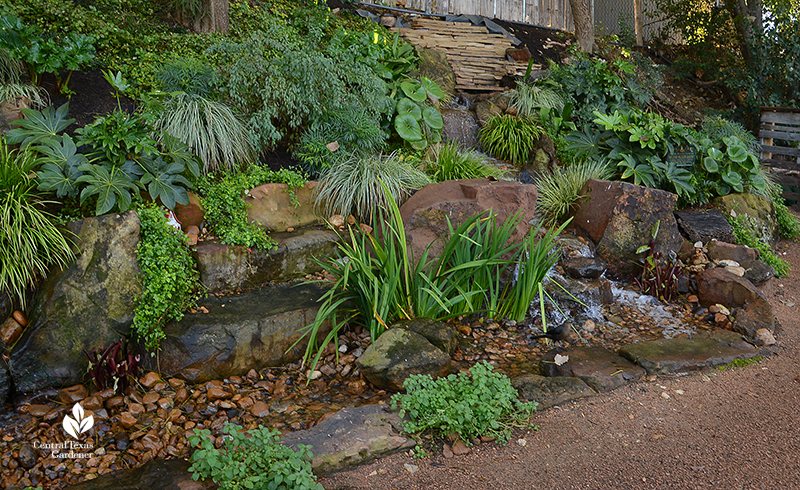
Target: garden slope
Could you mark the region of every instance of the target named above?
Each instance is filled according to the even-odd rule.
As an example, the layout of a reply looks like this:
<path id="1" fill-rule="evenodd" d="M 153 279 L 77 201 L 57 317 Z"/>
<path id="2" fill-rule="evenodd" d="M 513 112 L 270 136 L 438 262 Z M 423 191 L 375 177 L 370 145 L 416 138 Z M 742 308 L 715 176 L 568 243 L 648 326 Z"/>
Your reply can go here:
<path id="1" fill-rule="evenodd" d="M 796 430 L 800 423 L 800 326 L 796 320 L 800 301 L 800 243 L 782 242 L 777 246 L 794 271 L 765 290 L 782 327 L 777 336 L 779 347 L 776 354 L 757 365 L 696 373 L 685 377 L 659 377 L 656 381 L 640 383 L 535 415 L 532 422 L 541 426 L 538 432 L 517 430 L 506 448 L 487 443 L 473 449 L 470 454 L 446 460 L 440 452 L 422 461 L 400 454 L 321 480 L 326 489 L 514 489 L 533 488 L 556 489 L 612 489 L 721 488 L 740 489 L 800 488 L 800 433 Z M 418 465 L 419 471 L 412 474 L 405 465 Z"/>

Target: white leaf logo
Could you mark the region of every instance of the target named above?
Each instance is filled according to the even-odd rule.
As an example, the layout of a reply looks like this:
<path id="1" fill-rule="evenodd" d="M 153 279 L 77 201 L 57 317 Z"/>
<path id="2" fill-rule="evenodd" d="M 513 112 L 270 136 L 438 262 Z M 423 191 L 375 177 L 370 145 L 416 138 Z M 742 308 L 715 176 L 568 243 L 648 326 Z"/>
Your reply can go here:
<path id="1" fill-rule="evenodd" d="M 65 432 L 74 438 L 79 439 L 79 435 L 89 430 L 93 427 L 93 416 L 84 416 L 85 414 L 84 409 L 77 402 L 73 407 L 72 411 L 74 418 L 66 415 L 63 421 L 63 425 Z"/>

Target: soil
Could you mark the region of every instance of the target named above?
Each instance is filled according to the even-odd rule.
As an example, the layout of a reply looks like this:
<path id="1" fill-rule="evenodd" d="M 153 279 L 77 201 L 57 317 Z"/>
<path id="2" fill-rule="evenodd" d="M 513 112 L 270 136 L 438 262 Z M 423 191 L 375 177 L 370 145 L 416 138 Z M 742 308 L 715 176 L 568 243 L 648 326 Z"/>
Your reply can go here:
<path id="1" fill-rule="evenodd" d="M 796 321 L 800 288 L 800 276 L 794 272 L 763 289 L 782 328 L 777 332 L 778 348 L 775 354 L 752 366 L 699 372 L 685 376 L 662 376 L 539 413 L 532 420 L 539 430 L 516 430 L 506 447 L 492 443 L 475 446 L 468 455 L 446 458 L 440 450 L 427 459 L 415 459 L 406 454 L 397 454 L 320 480 L 327 490 L 449 489 L 509 489 L 532 488 L 567 489 L 620 489 L 715 488 L 738 489 L 800 488 L 800 442 L 798 405 L 800 398 L 800 329 Z M 781 242 L 777 248 L 796 272 L 800 266 L 800 242 Z"/>

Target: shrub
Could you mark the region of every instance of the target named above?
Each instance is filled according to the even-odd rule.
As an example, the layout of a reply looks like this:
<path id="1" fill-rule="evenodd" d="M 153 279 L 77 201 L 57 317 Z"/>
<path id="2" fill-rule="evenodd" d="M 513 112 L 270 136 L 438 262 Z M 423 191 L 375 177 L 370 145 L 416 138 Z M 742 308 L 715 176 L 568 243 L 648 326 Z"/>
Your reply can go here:
<path id="1" fill-rule="evenodd" d="M 740 139 L 747 149 L 747 150 L 755 155 L 759 154 L 761 150 L 761 146 L 752 133 L 739 123 L 718 116 L 703 118 L 701 131 L 712 140 L 717 141 L 721 141 L 727 137 L 734 136 Z"/>
<path id="2" fill-rule="evenodd" d="M 519 401 L 517 393 L 507 376 L 493 371 L 492 366 L 485 361 L 475 365 L 467 371 L 434 380 L 430 375 L 411 375 L 404 383 L 405 394 L 397 394 L 392 397 L 392 409 L 400 405 L 400 416 L 408 415 L 409 420 L 404 422 L 404 431 L 415 434 L 432 428 L 437 435 L 444 436 L 455 433 L 469 445 L 472 438 L 488 435 L 496 438 L 501 443 L 507 442 L 514 424 L 526 425 L 538 403 L 534 402 L 524 403 Z"/>
<path id="3" fill-rule="evenodd" d="M 562 97 L 553 88 L 542 88 L 532 84 L 520 83 L 515 90 L 510 92 L 510 105 L 518 110 L 517 114 L 522 117 L 538 117 L 541 109 L 549 109 L 559 113 L 563 110 L 565 103 Z"/>
<path id="4" fill-rule="evenodd" d="M 516 165 L 522 165 L 528 160 L 538 139 L 545 132 L 533 119 L 523 118 L 504 114 L 493 116 L 480 130 L 479 136 L 481 144 L 493 155 L 498 158 L 510 161 Z"/>
<path id="5" fill-rule="evenodd" d="M 417 190 L 430 183 L 430 179 L 422 172 L 403 162 L 394 153 L 389 155 L 352 155 L 326 170 L 321 176 L 315 191 L 318 204 L 323 206 L 327 215 L 338 214 L 346 216 L 351 213 L 365 221 L 369 221 L 375 212 L 384 212 L 389 209 L 389 196 L 396 201 L 401 201 L 413 190 Z"/>
<path id="6" fill-rule="evenodd" d="M 577 163 L 555 169 L 552 173 L 538 176 L 535 181 L 538 191 L 538 196 L 536 210 L 537 217 L 547 226 L 555 224 L 568 215 L 579 196 L 579 192 L 587 181 L 591 179 L 609 179 L 613 173 L 604 162 L 590 161 L 583 163 Z"/>
<path id="7" fill-rule="evenodd" d="M 186 243 L 186 237 L 167 222 L 163 208 L 151 204 L 143 206 L 138 210 L 141 224 L 141 240 L 137 248 L 137 257 L 141 270 L 142 293 L 138 300 L 134 311 L 133 330 L 150 351 L 157 350 L 160 342 L 165 336 L 163 326 L 170 320 L 179 321 L 195 298 L 194 294 L 199 285 L 195 264 Z"/>
<path id="8" fill-rule="evenodd" d="M 49 202 L 40 200 L 35 188 L 36 184 L 30 175 L 36 170 L 38 163 L 34 154 L 26 150 L 10 150 L 4 138 L 0 136 L 0 291 L 7 291 L 18 300 L 22 308 L 25 308 L 26 289 L 35 284 L 38 278 L 45 276 L 52 266 L 65 267 L 75 258 L 69 242 L 53 222 L 53 216 L 43 209 Z"/>
<path id="9" fill-rule="evenodd" d="M 217 75 L 215 71 L 198 60 L 191 58 L 186 59 L 174 59 L 167 62 L 160 68 L 156 75 L 161 85 L 161 89 L 168 93 L 177 92 L 184 92 L 191 95 L 209 98 L 214 92 L 217 79 Z"/>
<path id="10" fill-rule="evenodd" d="M 255 153 L 252 147 L 247 128 L 232 109 L 223 103 L 210 100 L 200 96 L 183 93 L 170 97 L 165 101 L 163 110 L 154 124 L 154 130 L 171 135 L 186 144 L 203 163 L 202 173 L 216 172 L 223 170 L 234 172 L 245 166 L 254 159 Z"/>
<path id="11" fill-rule="evenodd" d="M 226 434 L 224 448 L 218 450 L 210 438 L 211 432 L 206 429 L 195 430 L 193 435 L 188 436 L 189 444 L 201 447 L 191 455 L 192 466 L 188 469 L 193 473 L 193 479 L 210 478 L 223 490 L 258 489 L 293 490 L 323 490 L 312 472 L 310 461 L 313 457 L 310 451 L 310 446 L 299 445 L 297 452 L 280 443 L 280 431 L 261 427 L 244 432 L 238 425 L 226 424 L 222 431 Z"/>
<path id="12" fill-rule="evenodd" d="M 434 182 L 442 182 L 448 180 L 483 178 L 487 177 L 500 178 L 505 177 L 507 172 L 499 168 L 486 163 L 486 156 L 476 151 L 462 149 L 454 143 L 445 143 L 435 148 L 432 153 L 432 157 L 426 163 L 428 174 Z"/>

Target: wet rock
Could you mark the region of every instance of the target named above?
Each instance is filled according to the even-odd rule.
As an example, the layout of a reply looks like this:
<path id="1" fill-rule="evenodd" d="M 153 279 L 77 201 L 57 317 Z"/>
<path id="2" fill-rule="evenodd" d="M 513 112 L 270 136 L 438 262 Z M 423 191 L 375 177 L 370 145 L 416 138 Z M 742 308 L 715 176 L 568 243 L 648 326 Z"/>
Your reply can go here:
<path id="1" fill-rule="evenodd" d="M 28 414 L 34 417 L 43 417 L 50 411 L 50 407 L 46 405 L 40 404 L 33 404 L 28 406 Z"/>
<path id="2" fill-rule="evenodd" d="M 207 394 L 208 398 L 211 402 L 222 399 L 229 398 L 231 395 L 227 392 L 217 387 L 213 387 L 208 390 Z"/>
<path id="3" fill-rule="evenodd" d="M 105 405 L 107 409 L 114 409 L 124 405 L 125 402 L 123 397 L 121 396 L 113 396 L 105 401 Z"/>
<path id="4" fill-rule="evenodd" d="M 456 96 L 455 85 L 455 74 L 444 52 L 433 49 L 417 47 L 417 52 L 420 57 L 420 62 L 418 70 L 421 77 L 426 77 L 432 80 L 441 88 L 443 92 L 451 97 Z"/>
<path id="5" fill-rule="evenodd" d="M 615 182 L 600 180 L 589 180 L 580 193 L 587 197 L 581 200 L 571 225 L 589 236 L 597 245 L 595 253 L 605 261 L 611 274 L 618 277 L 628 277 L 638 272 L 638 260 L 643 257 L 635 252 L 643 245 L 648 245 L 657 222 L 659 223 L 659 232 L 656 241 L 656 250 L 664 256 L 680 250 L 683 240 L 679 232 L 673 213 L 677 200 L 677 195 L 665 191 L 638 186 L 624 182 Z"/>
<path id="6" fill-rule="evenodd" d="M 0 291 L 0 322 L 4 322 L 7 318 L 11 317 L 12 313 L 14 309 L 14 302 L 9 294 L 5 291 Z"/>
<path id="7" fill-rule="evenodd" d="M 201 282 L 209 290 L 237 288 L 254 288 L 271 281 L 281 282 L 321 271 L 321 267 L 312 258 L 334 255 L 339 239 L 335 232 L 326 230 L 306 229 L 291 233 L 274 233 L 270 236 L 277 241 L 277 247 L 266 251 L 224 244 L 217 240 L 208 240 L 200 243 L 194 248 Z"/>
<path id="8" fill-rule="evenodd" d="M 25 443 L 20 446 L 17 459 L 20 465 L 21 466 L 26 469 L 32 469 L 36 464 L 37 460 L 37 456 L 36 451 L 31 444 Z"/>
<path id="9" fill-rule="evenodd" d="M 576 279 L 595 279 L 601 276 L 606 271 L 606 265 L 600 258 L 586 257 L 576 257 L 574 258 L 567 258 L 562 260 L 561 264 L 565 271 L 572 277 Z"/>
<path id="10" fill-rule="evenodd" d="M 341 470 L 348 467 L 358 465 L 386 455 L 412 448 L 416 444 L 413 440 L 402 435 L 402 422 L 396 413 L 387 411 L 385 405 L 369 405 L 353 408 L 345 408 L 311 429 L 285 434 L 281 443 L 296 449 L 299 444 L 311 445 L 314 456 L 312 466 L 315 473 L 327 473 Z"/>
<path id="11" fill-rule="evenodd" d="M 256 401 L 252 406 L 250 413 L 254 416 L 259 418 L 266 417 L 269 413 L 269 408 L 267 404 L 262 401 Z"/>
<path id="12" fill-rule="evenodd" d="M 144 376 L 140 379 L 140 382 L 145 388 L 149 389 L 153 387 L 161 379 L 158 373 L 151 371 Z"/>
<path id="13" fill-rule="evenodd" d="M 776 243 L 779 237 L 779 228 L 772 201 L 764 197 L 751 194 L 730 194 L 725 196 L 716 198 L 711 201 L 712 205 L 721 209 L 724 213 L 729 214 L 733 211 L 737 215 L 746 215 L 750 217 L 754 226 L 757 236 L 772 246 Z"/>
<path id="14" fill-rule="evenodd" d="M 378 388 L 399 391 L 403 389 L 403 383 L 411 374 L 427 374 L 436 377 L 445 375 L 450 371 L 451 357 L 433 345 L 421 335 L 403 328 L 392 328 L 383 333 L 364 353 L 357 362 L 364 377 Z"/>
<path id="15" fill-rule="evenodd" d="M 511 240 L 522 240 L 530 228 L 528 222 L 534 217 L 537 195 L 536 186 L 514 182 L 494 181 L 487 179 L 472 179 L 460 181 L 450 181 L 427 185 L 407 200 L 400 209 L 409 243 L 418 259 L 430 244 L 429 260 L 438 257 L 443 249 L 442 237 L 449 233 L 448 218 L 453 227 L 457 227 L 472 215 L 492 209 L 500 223 L 522 211 L 522 215 L 512 235 Z"/>
<path id="16" fill-rule="evenodd" d="M 245 198 L 247 205 L 248 221 L 262 227 L 271 232 L 285 232 L 289 228 L 298 228 L 307 226 L 324 224 L 324 220 L 314 211 L 315 201 L 313 194 L 318 182 L 312 181 L 307 183 L 302 187 L 293 190 L 296 201 L 292 199 L 288 185 L 277 183 L 264 184 L 249 191 Z"/>
<path id="17" fill-rule="evenodd" d="M 117 490 L 173 489 L 192 490 L 214 489 L 218 487 L 211 480 L 205 481 L 194 481 L 189 471 L 190 463 L 181 459 L 173 459 L 167 460 L 155 459 L 139 467 L 127 470 L 116 471 L 99 476 L 95 479 L 83 482 L 66 488 L 70 490 L 106 490 L 110 488 Z"/>
<path id="18" fill-rule="evenodd" d="M 85 399 L 81 405 L 82 405 L 84 409 L 94 411 L 103 410 L 103 400 L 96 394 L 92 396 Z"/>
<path id="19" fill-rule="evenodd" d="M 518 391 L 521 399 L 528 401 L 535 401 L 539 403 L 538 410 L 542 410 L 586 397 L 595 395 L 595 391 L 579 378 L 569 377 L 547 377 L 531 374 L 512 378 L 512 384 Z"/>
<path id="20" fill-rule="evenodd" d="M 753 260 L 748 262 L 743 262 L 742 265 L 745 269 L 744 277 L 750 281 L 754 286 L 761 287 L 776 275 L 773 267 L 761 260 Z"/>
<path id="21" fill-rule="evenodd" d="M 114 436 L 114 439 L 117 450 L 123 451 L 129 447 L 130 443 L 130 438 L 126 432 L 120 432 Z"/>
<path id="22" fill-rule="evenodd" d="M 490 100 L 484 100 L 475 103 L 474 107 L 479 124 L 481 126 L 485 125 L 491 117 L 502 113 L 504 111 L 497 104 Z"/>
<path id="23" fill-rule="evenodd" d="M 443 126 L 442 135 L 444 140 L 451 142 L 463 148 L 470 149 L 478 147 L 479 143 L 479 128 L 477 118 L 473 112 L 468 110 L 444 108 L 440 110 L 443 120 Z"/>
<path id="24" fill-rule="evenodd" d="M 131 211 L 121 214 L 112 214 L 84 219 L 70 224 L 68 229 L 76 234 L 80 253 L 75 261 L 64 270 L 51 273 L 38 291 L 30 317 L 30 324 L 11 352 L 10 369 L 18 392 L 34 392 L 47 387 L 69 385 L 80 381 L 86 370 L 86 359 L 81 349 L 104 348 L 113 342 L 130 335 L 135 299 L 140 293 L 139 268 L 135 251 L 139 241 L 139 220 L 136 212 Z"/>
<path id="25" fill-rule="evenodd" d="M 694 370 L 726 364 L 736 359 L 754 357 L 757 353 L 754 347 L 742 341 L 741 335 L 733 332 L 725 331 L 717 331 L 712 334 L 706 333 L 697 334 L 692 339 L 686 338 L 661 339 L 653 341 L 641 342 L 624 346 L 619 351 L 622 356 L 641 366 L 651 375 L 672 373 L 682 371 Z"/>
<path id="26" fill-rule="evenodd" d="M 138 423 L 138 419 L 129 412 L 125 412 L 120 415 L 120 423 L 125 429 L 129 429 Z"/>
<path id="27" fill-rule="evenodd" d="M 11 391 L 11 378 L 6 367 L 6 362 L 0 362 L 0 412 L 4 411 L 2 408 L 6 402 Z"/>
<path id="28" fill-rule="evenodd" d="M 455 328 L 448 324 L 430 319 L 423 319 L 404 320 L 391 324 L 390 328 L 399 327 L 415 332 L 423 336 L 432 344 L 447 354 L 452 355 L 457 345 L 457 332 Z"/>
<path id="29" fill-rule="evenodd" d="M 165 328 L 166 338 L 161 342 L 160 368 L 163 373 L 196 383 L 247 373 L 249 369 L 281 365 L 299 359 L 304 351 L 304 344 L 292 346 L 299 337 L 298 329 L 313 322 L 319 306 L 318 300 L 324 292 L 324 288 L 314 284 L 297 285 L 279 285 L 251 291 L 229 298 L 209 297 L 199 302 L 209 310 L 208 314 L 198 313 L 185 315 L 181 322 L 171 322 Z M 155 358 L 146 355 L 145 362 L 155 368 Z"/>
<path id="30" fill-rule="evenodd" d="M 720 304 L 730 307 L 741 307 L 748 301 L 758 301 L 767 303 L 765 308 L 769 308 L 766 297 L 749 280 L 738 276 L 722 268 L 706 269 L 697 274 L 696 278 L 700 303 L 706 305 Z"/>
<path id="31" fill-rule="evenodd" d="M 87 397 L 88 393 L 86 387 L 82 385 L 75 385 L 70 387 L 61 389 L 58 394 L 57 398 L 60 403 L 68 405 L 72 405 L 82 400 Z"/>
<path id="32" fill-rule="evenodd" d="M 639 379 L 645 374 L 644 369 L 601 347 L 576 347 L 563 352 L 552 350 L 545 355 L 540 364 L 541 373 L 549 377 L 575 377 L 580 379 L 597 392 L 610 391 Z M 569 356 L 568 361 L 560 365 L 554 362 L 557 354 Z"/>
<path id="33" fill-rule="evenodd" d="M 700 241 L 707 245 L 714 240 L 730 243 L 734 242 L 733 228 L 719 209 L 707 209 L 709 210 L 691 211 L 677 211 L 674 213 L 679 228 L 682 234 L 693 243 Z"/>
<path id="34" fill-rule="evenodd" d="M 0 328 L 0 339 L 8 346 L 12 346 L 22 334 L 25 328 L 16 320 L 12 317 L 8 317 Z"/>

